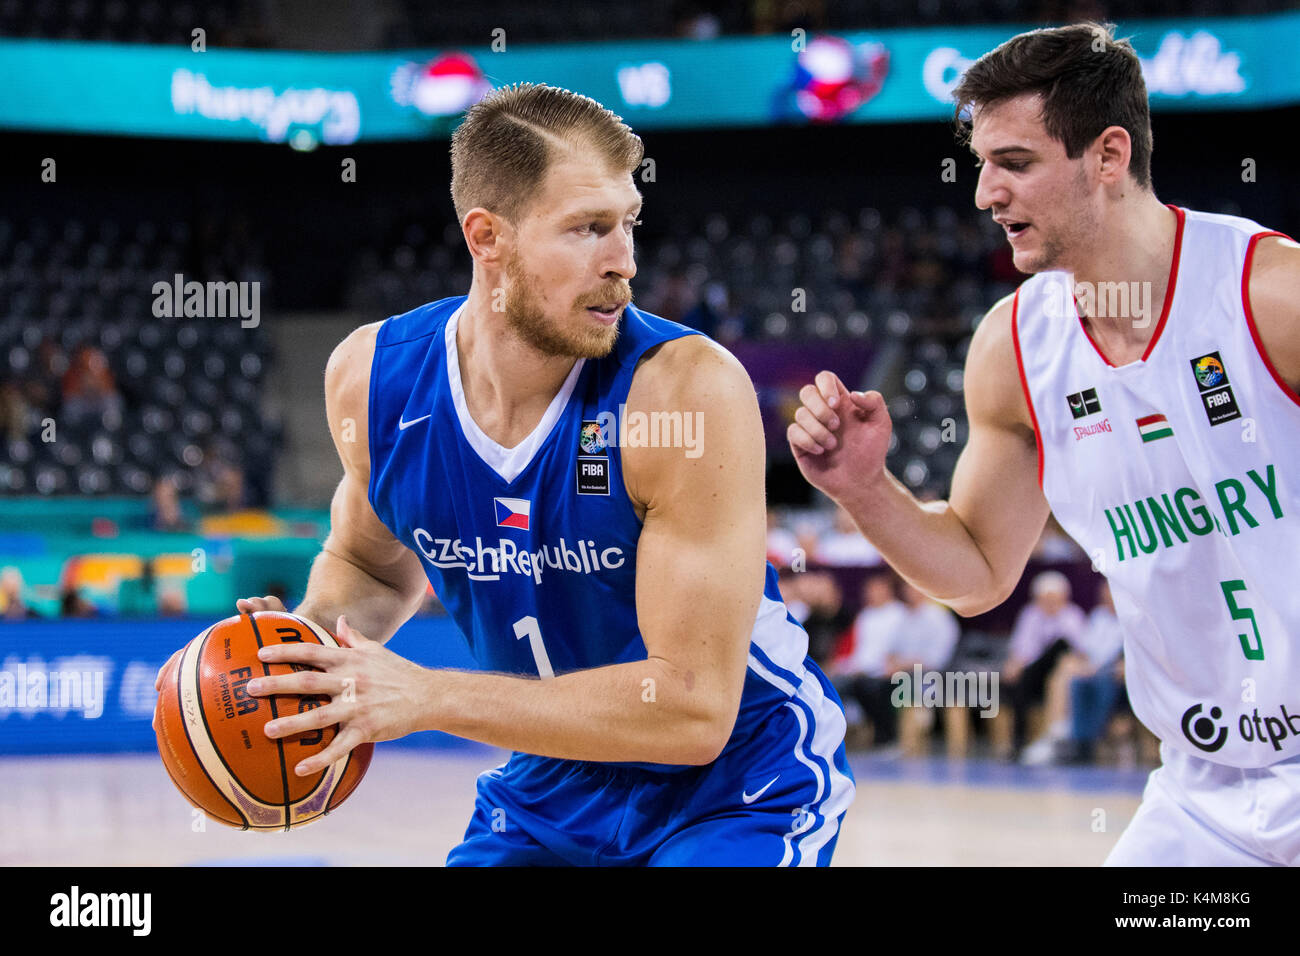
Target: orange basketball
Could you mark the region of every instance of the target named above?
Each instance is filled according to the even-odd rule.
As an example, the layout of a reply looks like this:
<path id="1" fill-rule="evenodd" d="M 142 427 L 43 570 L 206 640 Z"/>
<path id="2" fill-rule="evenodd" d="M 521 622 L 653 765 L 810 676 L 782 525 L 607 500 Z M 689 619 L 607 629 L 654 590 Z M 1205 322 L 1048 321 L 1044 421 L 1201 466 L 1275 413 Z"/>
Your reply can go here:
<path id="1" fill-rule="evenodd" d="M 346 757 L 313 776 L 299 777 L 293 767 L 330 745 L 338 725 L 273 740 L 264 734 L 265 723 L 329 703 L 327 697 L 294 694 L 257 697 L 246 692 L 249 679 L 313 668 L 302 664 L 263 664 L 256 655 L 261 646 L 298 641 L 338 647 L 333 634 L 312 622 L 285 612 L 266 611 L 230 617 L 214 624 L 191 641 L 161 686 L 158 708 L 157 741 L 161 758 L 174 784 L 190 802 L 215 821 L 243 829 L 273 830 L 304 825 L 333 810 L 351 794 L 367 770 L 373 751 L 372 742 L 358 746 Z"/>

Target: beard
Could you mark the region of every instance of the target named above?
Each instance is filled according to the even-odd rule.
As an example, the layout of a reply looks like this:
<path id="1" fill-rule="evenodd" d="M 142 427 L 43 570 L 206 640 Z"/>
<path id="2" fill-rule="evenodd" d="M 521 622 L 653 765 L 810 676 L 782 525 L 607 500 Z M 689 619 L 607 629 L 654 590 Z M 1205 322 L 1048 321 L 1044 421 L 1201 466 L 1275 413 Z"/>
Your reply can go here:
<path id="1" fill-rule="evenodd" d="M 506 264 L 505 272 L 509 282 L 505 299 L 505 313 L 511 327 L 523 342 L 546 355 L 580 358 L 603 358 L 612 351 L 618 336 L 619 321 L 610 327 L 591 323 L 568 323 L 547 318 L 540 299 L 531 291 L 541 282 L 525 271 L 517 253 L 512 253 Z M 631 301 L 631 290 L 626 280 L 611 280 L 597 292 L 581 298 L 574 303 L 574 309 L 580 312 L 591 306 L 617 301 Z"/>
<path id="2" fill-rule="evenodd" d="M 1098 233 L 1100 224 L 1097 216 L 1089 201 L 1090 197 L 1085 172 L 1080 168 L 1072 183 L 1072 193 L 1067 203 L 1072 209 L 1071 214 L 1060 227 L 1049 223 L 1042 235 L 1040 251 L 1023 266 L 1017 266 L 1023 273 L 1034 274 L 1045 271 L 1072 268 L 1072 259 Z"/>

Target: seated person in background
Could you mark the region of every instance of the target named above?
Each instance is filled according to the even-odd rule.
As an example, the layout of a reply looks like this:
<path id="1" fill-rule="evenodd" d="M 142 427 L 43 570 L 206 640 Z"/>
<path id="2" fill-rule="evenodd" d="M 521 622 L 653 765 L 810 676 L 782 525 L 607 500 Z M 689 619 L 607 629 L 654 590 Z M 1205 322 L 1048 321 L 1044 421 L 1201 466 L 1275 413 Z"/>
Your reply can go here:
<path id="1" fill-rule="evenodd" d="M 150 523 L 153 529 L 159 531 L 186 531 L 187 523 L 182 512 L 176 480 L 173 474 L 169 472 L 157 477 L 151 494 L 152 504 Z"/>
<path id="2" fill-rule="evenodd" d="M 906 615 L 906 606 L 897 599 L 893 572 L 885 570 L 871 574 L 863 583 L 864 606 L 853 623 L 853 648 L 846 657 L 834 663 L 831 675 L 834 686 L 843 700 L 855 699 L 872 725 L 875 745 L 891 746 L 897 737 L 897 717 L 890 698 L 892 690 L 890 661 L 899 653 L 902 628 Z"/>
<path id="3" fill-rule="evenodd" d="M 906 612 L 903 619 L 899 646 L 892 658 L 889 668 L 890 672 L 909 671 L 919 664 L 923 672 L 943 670 L 952 658 L 959 637 L 960 629 L 956 616 L 946 607 L 931 600 L 921 591 L 909 584 L 904 583 L 902 589 Z"/>
<path id="4" fill-rule="evenodd" d="M 1085 623 L 1084 611 L 1071 602 L 1071 588 L 1068 580 L 1061 572 L 1045 571 L 1036 576 L 1031 585 L 1032 601 L 1019 613 L 1001 675 L 1002 691 L 1013 707 L 1014 729 L 1012 759 L 1019 759 L 1026 743 L 1029 707 L 1044 701 L 1048 679 L 1062 655 L 1072 646 L 1079 647 Z M 1068 722 L 1063 714 L 1048 714 L 1049 730 L 1032 757 L 1036 757 L 1042 749 L 1050 759 L 1054 740 L 1064 739 L 1068 732 Z"/>
<path id="5" fill-rule="evenodd" d="M 0 573 L 0 618 L 14 620 L 40 617 L 38 613 L 27 605 L 24 596 L 24 581 L 21 570 L 14 566 L 7 566 Z"/>
<path id="6" fill-rule="evenodd" d="M 806 615 L 800 622 L 809 636 L 809 655 L 821 666 L 829 666 L 839 640 L 854 624 L 854 616 L 851 610 L 844 605 L 842 589 L 834 576 L 827 571 L 801 573 L 795 576 L 799 579 L 798 594 L 806 606 Z"/>
<path id="7" fill-rule="evenodd" d="M 185 590 L 182 586 L 175 584 L 168 584 L 159 588 L 157 599 L 157 616 L 162 617 L 184 617 L 187 613 L 187 602 Z"/>
<path id="8" fill-rule="evenodd" d="M 62 380 L 63 401 L 60 414 L 65 421 L 74 425 L 111 415 L 120 418 L 124 401 L 117 389 L 113 375 L 106 357 L 98 348 L 85 344 L 79 348 Z"/>
<path id="9" fill-rule="evenodd" d="M 1103 582 L 1097 605 L 1090 614 L 1081 640 L 1083 653 L 1071 653 L 1072 669 L 1069 685 L 1069 703 L 1072 727 L 1071 738 L 1058 754 L 1063 761 L 1075 763 L 1090 763 L 1093 759 L 1096 742 L 1103 736 L 1118 699 L 1123 691 L 1123 633 L 1114 608 L 1108 583 Z"/>

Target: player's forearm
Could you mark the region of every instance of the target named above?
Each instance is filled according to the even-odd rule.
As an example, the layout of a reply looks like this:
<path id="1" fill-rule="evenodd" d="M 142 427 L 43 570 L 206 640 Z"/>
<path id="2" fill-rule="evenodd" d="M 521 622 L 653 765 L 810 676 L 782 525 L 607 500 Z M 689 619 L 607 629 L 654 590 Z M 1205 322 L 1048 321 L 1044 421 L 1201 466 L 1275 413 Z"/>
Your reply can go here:
<path id="1" fill-rule="evenodd" d="M 346 614 L 349 622 L 356 630 L 381 643 L 386 642 L 416 610 L 416 603 L 396 587 L 378 579 L 330 549 L 328 539 L 325 548 L 313 563 L 303 601 L 294 609 L 294 613 L 313 621 L 333 631 L 340 614 Z"/>
<path id="2" fill-rule="evenodd" d="M 981 613 L 1000 602 L 999 583 L 987 559 L 962 521 L 946 501 L 921 503 L 887 469 L 878 480 L 860 486 L 838 503 L 846 508 L 862 532 L 892 568 L 925 593 L 963 615 Z"/>
<path id="3" fill-rule="evenodd" d="M 557 758 L 594 761 L 705 764 L 715 759 L 730 734 L 737 711 L 718 707 L 720 695 L 695 675 L 681 672 L 664 660 L 652 659 L 576 672 L 544 680 L 480 673 L 442 670 L 429 672 L 429 689 L 422 729 L 434 729 L 503 748 Z"/>

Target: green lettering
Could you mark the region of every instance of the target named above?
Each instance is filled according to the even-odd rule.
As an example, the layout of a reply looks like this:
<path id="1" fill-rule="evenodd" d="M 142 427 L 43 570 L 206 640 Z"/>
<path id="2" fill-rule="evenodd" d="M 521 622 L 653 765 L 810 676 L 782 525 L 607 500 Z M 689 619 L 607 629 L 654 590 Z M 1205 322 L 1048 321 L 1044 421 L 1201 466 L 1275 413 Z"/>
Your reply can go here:
<path id="1" fill-rule="evenodd" d="M 1149 544 L 1144 542 L 1140 533 L 1137 528 L 1137 521 L 1132 522 L 1135 537 L 1138 545 L 1144 553 L 1150 554 L 1157 548 L 1157 541 L 1155 532 L 1151 525 L 1150 519 L 1146 512 L 1143 502 L 1139 500 L 1135 503 L 1149 539 Z M 1128 512 L 1129 506 L 1125 504 L 1124 509 Z"/>
<path id="2" fill-rule="evenodd" d="M 1134 545 L 1132 533 L 1129 522 L 1124 516 L 1120 509 L 1116 509 L 1116 513 L 1122 525 L 1117 525 L 1109 509 L 1105 509 L 1105 515 L 1115 537 L 1119 562 L 1125 559 L 1123 544 L 1123 539 L 1128 538 L 1130 557 L 1137 557 L 1137 551 Z"/>
<path id="3" fill-rule="evenodd" d="M 1236 535 L 1240 532 L 1234 512 L 1240 512 L 1249 527 L 1253 528 L 1258 527 L 1258 523 L 1244 506 L 1246 494 L 1244 487 L 1239 481 L 1229 478 L 1216 483 L 1215 488 L 1232 535 Z M 1235 500 L 1230 501 L 1226 493 L 1230 488 L 1233 492 Z"/>
<path id="4" fill-rule="evenodd" d="M 1167 494 L 1163 494 L 1164 509 L 1161 508 L 1159 503 L 1152 497 L 1146 498 L 1165 547 L 1172 547 L 1172 542 L 1169 532 L 1170 528 L 1184 544 L 1189 539 L 1178 523 L 1174 507 Z"/>
<path id="5" fill-rule="evenodd" d="M 1189 511 L 1186 502 L 1187 497 L 1199 502 L 1200 498 L 1196 491 L 1191 488 L 1183 487 L 1176 492 L 1174 497 L 1178 512 L 1186 526 L 1195 534 L 1199 536 L 1210 533 L 1214 526 L 1208 511 L 1203 505 L 1197 504 Z M 1193 514 L 1200 519 L 1199 523 L 1192 520 Z"/>
<path id="6" fill-rule="evenodd" d="M 1284 516 L 1278 500 L 1275 482 L 1274 465 L 1268 464 L 1266 472 L 1267 482 L 1263 481 L 1257 473 L 1253 470 L 1248 471 L 1248 475 L 1267 498 L 1274 518 L 1279 519 Z"/>

